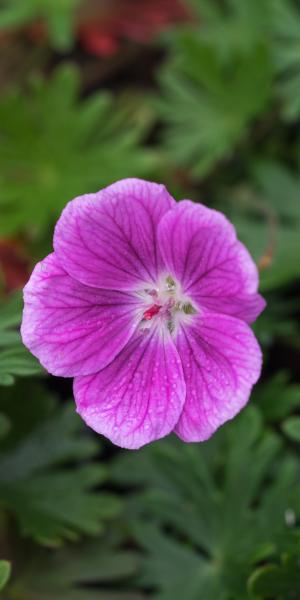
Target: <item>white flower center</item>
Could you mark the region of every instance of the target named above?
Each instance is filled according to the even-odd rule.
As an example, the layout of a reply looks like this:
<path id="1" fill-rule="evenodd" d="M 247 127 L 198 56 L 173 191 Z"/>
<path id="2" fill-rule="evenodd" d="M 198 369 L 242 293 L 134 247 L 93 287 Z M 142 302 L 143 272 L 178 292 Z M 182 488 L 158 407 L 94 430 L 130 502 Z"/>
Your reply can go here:
<path id="1" fill-rule="evenodd" d="M 180 322 L 189 319 L 189 315 L 193 315 L 198 312 L 190 299 L 183 294 L 180 284 L 173 279 L 170 275 L 162 275 L 159 279 L 157 287 L 153 288 L 145 288 L 139 291 L 138 295 L 142 297 L 143 301 L 144 309 L 141 315 L 140 328 L 146 333 L 150 330 L 154 323 L 162 325 L 167 327 L 171 334 L 175 333 Z"/>

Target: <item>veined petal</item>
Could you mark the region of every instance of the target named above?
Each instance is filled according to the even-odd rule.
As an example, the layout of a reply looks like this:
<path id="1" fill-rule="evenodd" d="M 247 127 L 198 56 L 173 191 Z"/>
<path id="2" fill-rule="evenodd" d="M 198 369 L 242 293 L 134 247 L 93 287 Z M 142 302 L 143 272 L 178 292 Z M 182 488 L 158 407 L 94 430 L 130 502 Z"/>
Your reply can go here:
<path id="1" fill-rule="evenodd" d="M 176 204 L 164 186 L 136 179 L 127 179 L 114 184 L 95 194 L 91 194 L 77 198 L 69 203 L 64 210 L 56 226 L 54 238 L 55 251 L 63 267 L 71 276 L 85 284 L 106 289 L 114 289 L 129 290 L 141 283 L 155 283 L 162 266 L 162 260 L 157 247 L 156 231 L 161 217 Z"/>
<path id="2" fill-rule="evenodd" d="M 200 305 L 216 312 L 232 315 L 249 322 L 253 322 L 265 307 L 265 300 L 257 293 L 258 285 L 258 272 L 255 264 L 250 255 L 242 243 L 237 240 L 234 228 L 221 213 L 199 204 L 194 204 L 189 201 L 182 201 L 174 209 L 164 216 L 159 225 L 158 235 L 159 245 L 167 270 L 181 282 L 184 292 Z"/>
<path id="3" fill-rule="evenodd" d="M 136 334 L 110 365 L 95 375 L 87 377 L 76 377 L 74 385 L 74 392 L 78 412 L 90 427 L 109 438 L 114 443 L 127 449 L 136 449 L 171 432 L 178 421 L 185 399 L 185 386 L 180 358 L 168 331 L 162 328 L 161 332 L 155 329 L 147 334 Z"/>
<path id="4" fill-rule="evenodd" d="M 109 364 L 128 341 L 135 330 L 139 317 L 139 300 L 133 296 L 123 292 L 102 290 L 86 286 L 71 278 L 61 267 L 54 253 L 37 264 L 24 290 L 25 305 L 21 330 L 23 342 L 47 370 L 53 374 L 67 377 L 94 373 Z"/>
<path id="5" fill-rule="evenodd" d="M 175 431 L 181 439 L 188 442 L 206 440 L 214 433 L 217 428 L 228 420 L 233 418 L 247 403 L 252 387 L 259 377 L 261 370 L 262 357 L 260 348 L 253 333 L 247 324 L 240 320 L 226 315 L 221 315 L 205 310 L 198 316 L 194 315 L 189 324 L 182 326 L 178 333 L 176 344 L 179 353 L 181 357 L 186 385 L 186 401 Z"/>

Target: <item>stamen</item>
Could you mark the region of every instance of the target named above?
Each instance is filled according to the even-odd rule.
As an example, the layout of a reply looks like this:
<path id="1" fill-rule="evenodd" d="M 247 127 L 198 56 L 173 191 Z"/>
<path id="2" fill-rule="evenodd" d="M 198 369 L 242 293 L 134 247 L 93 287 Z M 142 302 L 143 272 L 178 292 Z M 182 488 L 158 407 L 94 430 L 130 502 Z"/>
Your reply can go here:
<path id="1" fill-rule="evenodd" d="M 176 287 L 175 281 L 173 279 L 170 275 L 166 277 L 167 290 L 170 292 L 174 292 Z"/>
<path id="2" fill-rule="evenodd" d="M 192 314 L 197 314 L 197 310 L 194 307 L 189 301 L 188 303 L 184 303 L 182 306 L 182 309 L 184 313 L 189 315 Z"/>
<path id="3" fill-rule="evenodd" d="M 175 329 L 175 325 L 173 321 L 171 320 L 170 319 L 167 323 L 167 327 L 169 331 L 172 334 L 173 333 Z"/>
<path id="4" fill-rule="evenodd" d="M 143 319 L 146 320 L 151 320 L 153 317 L 154 316 L 158 314 L 162 306 L 155 304 L 153 306 L 146 310 L 143 314 Z"/>
<path id="5" fill-rule="evenodd" d="M 146 294 L 150 295 L 151 297 L 156 298 L 158 297 L 158 293 L 156 289 L 150 289 L 148 288 L 144 290 Z"/>

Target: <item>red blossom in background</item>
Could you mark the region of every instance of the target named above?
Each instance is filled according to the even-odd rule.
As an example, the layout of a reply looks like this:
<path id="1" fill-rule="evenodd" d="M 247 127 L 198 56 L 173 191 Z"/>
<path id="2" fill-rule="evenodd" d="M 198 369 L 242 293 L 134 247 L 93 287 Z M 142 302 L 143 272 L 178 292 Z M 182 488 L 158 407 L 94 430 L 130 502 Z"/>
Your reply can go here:
<path id="1" fill-rule="evenodd" d="M 182 0 L 88 0 L 80 6 L 76 21 L 76 37 L 84 48 L 91 53 L 100 56 L 109 56 L 116 53 L 124 41 L 128 40 L 138 43 L 150 43 L 155 35 L 167 28 L 170 24 L 187 20 L 190 16 L 190 12 Z M 43 41 L 48 37 L 43 21 L 36 21 L 29 29 L 31 39 L 37 41 Z"/>
<path id="2" fill-rule="evenodd" d="M 30 263 L 30 260 L 20 243 L 14 240 L 0 239 L 0 281 L 3 282 L 5 291 L 10 292 L 22 288 L 28 279 L 30 271 L 29 267 Z"/>
<path id="3" fill-rule="evenodd" d="M 156 34 L 165 29 L 168 25 L 188 19 L 189 13 L 184 3 L 177 0 L 112 0 L 114 1 L 90 2 L 82 12 L 78 33 L 81 43 L 91 52 L 98 55 L 110 55 L 117 51 L 121 42 L 125 40 L 129 40 L 139 43 L 149 43 Z"/>

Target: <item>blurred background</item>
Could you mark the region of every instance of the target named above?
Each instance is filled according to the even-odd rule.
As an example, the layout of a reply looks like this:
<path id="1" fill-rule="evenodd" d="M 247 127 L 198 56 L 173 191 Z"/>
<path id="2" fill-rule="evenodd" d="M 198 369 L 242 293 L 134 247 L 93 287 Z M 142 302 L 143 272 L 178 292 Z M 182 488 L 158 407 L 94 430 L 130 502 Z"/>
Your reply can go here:
<path id="1" fill-rule="evenodd" d="M 0 587 L 3 600 L 248 600 L 300 600 L 300 282 L 300 1 L 289 0 L 0 0 Z M 22 309 L 21 291 L 36 261 L 50 251 L 54 224 L 66 202 L 83 193 L 92 192 L 120 178 L 137 176 L 164 183 L 176 199 L 190 198 L 226 212 L 261 269 L 261 290 L 269 305 L 254 328 L 264 350 L 264 372 L 247 408 L 231 423 L 226 424 L 208 443 L 186 445 L 171 437 L 136 452 L 121 451 L 86 428 L 74 411 L 71 381 L 47 376 L 22 345 L 18 331 Z"/>

